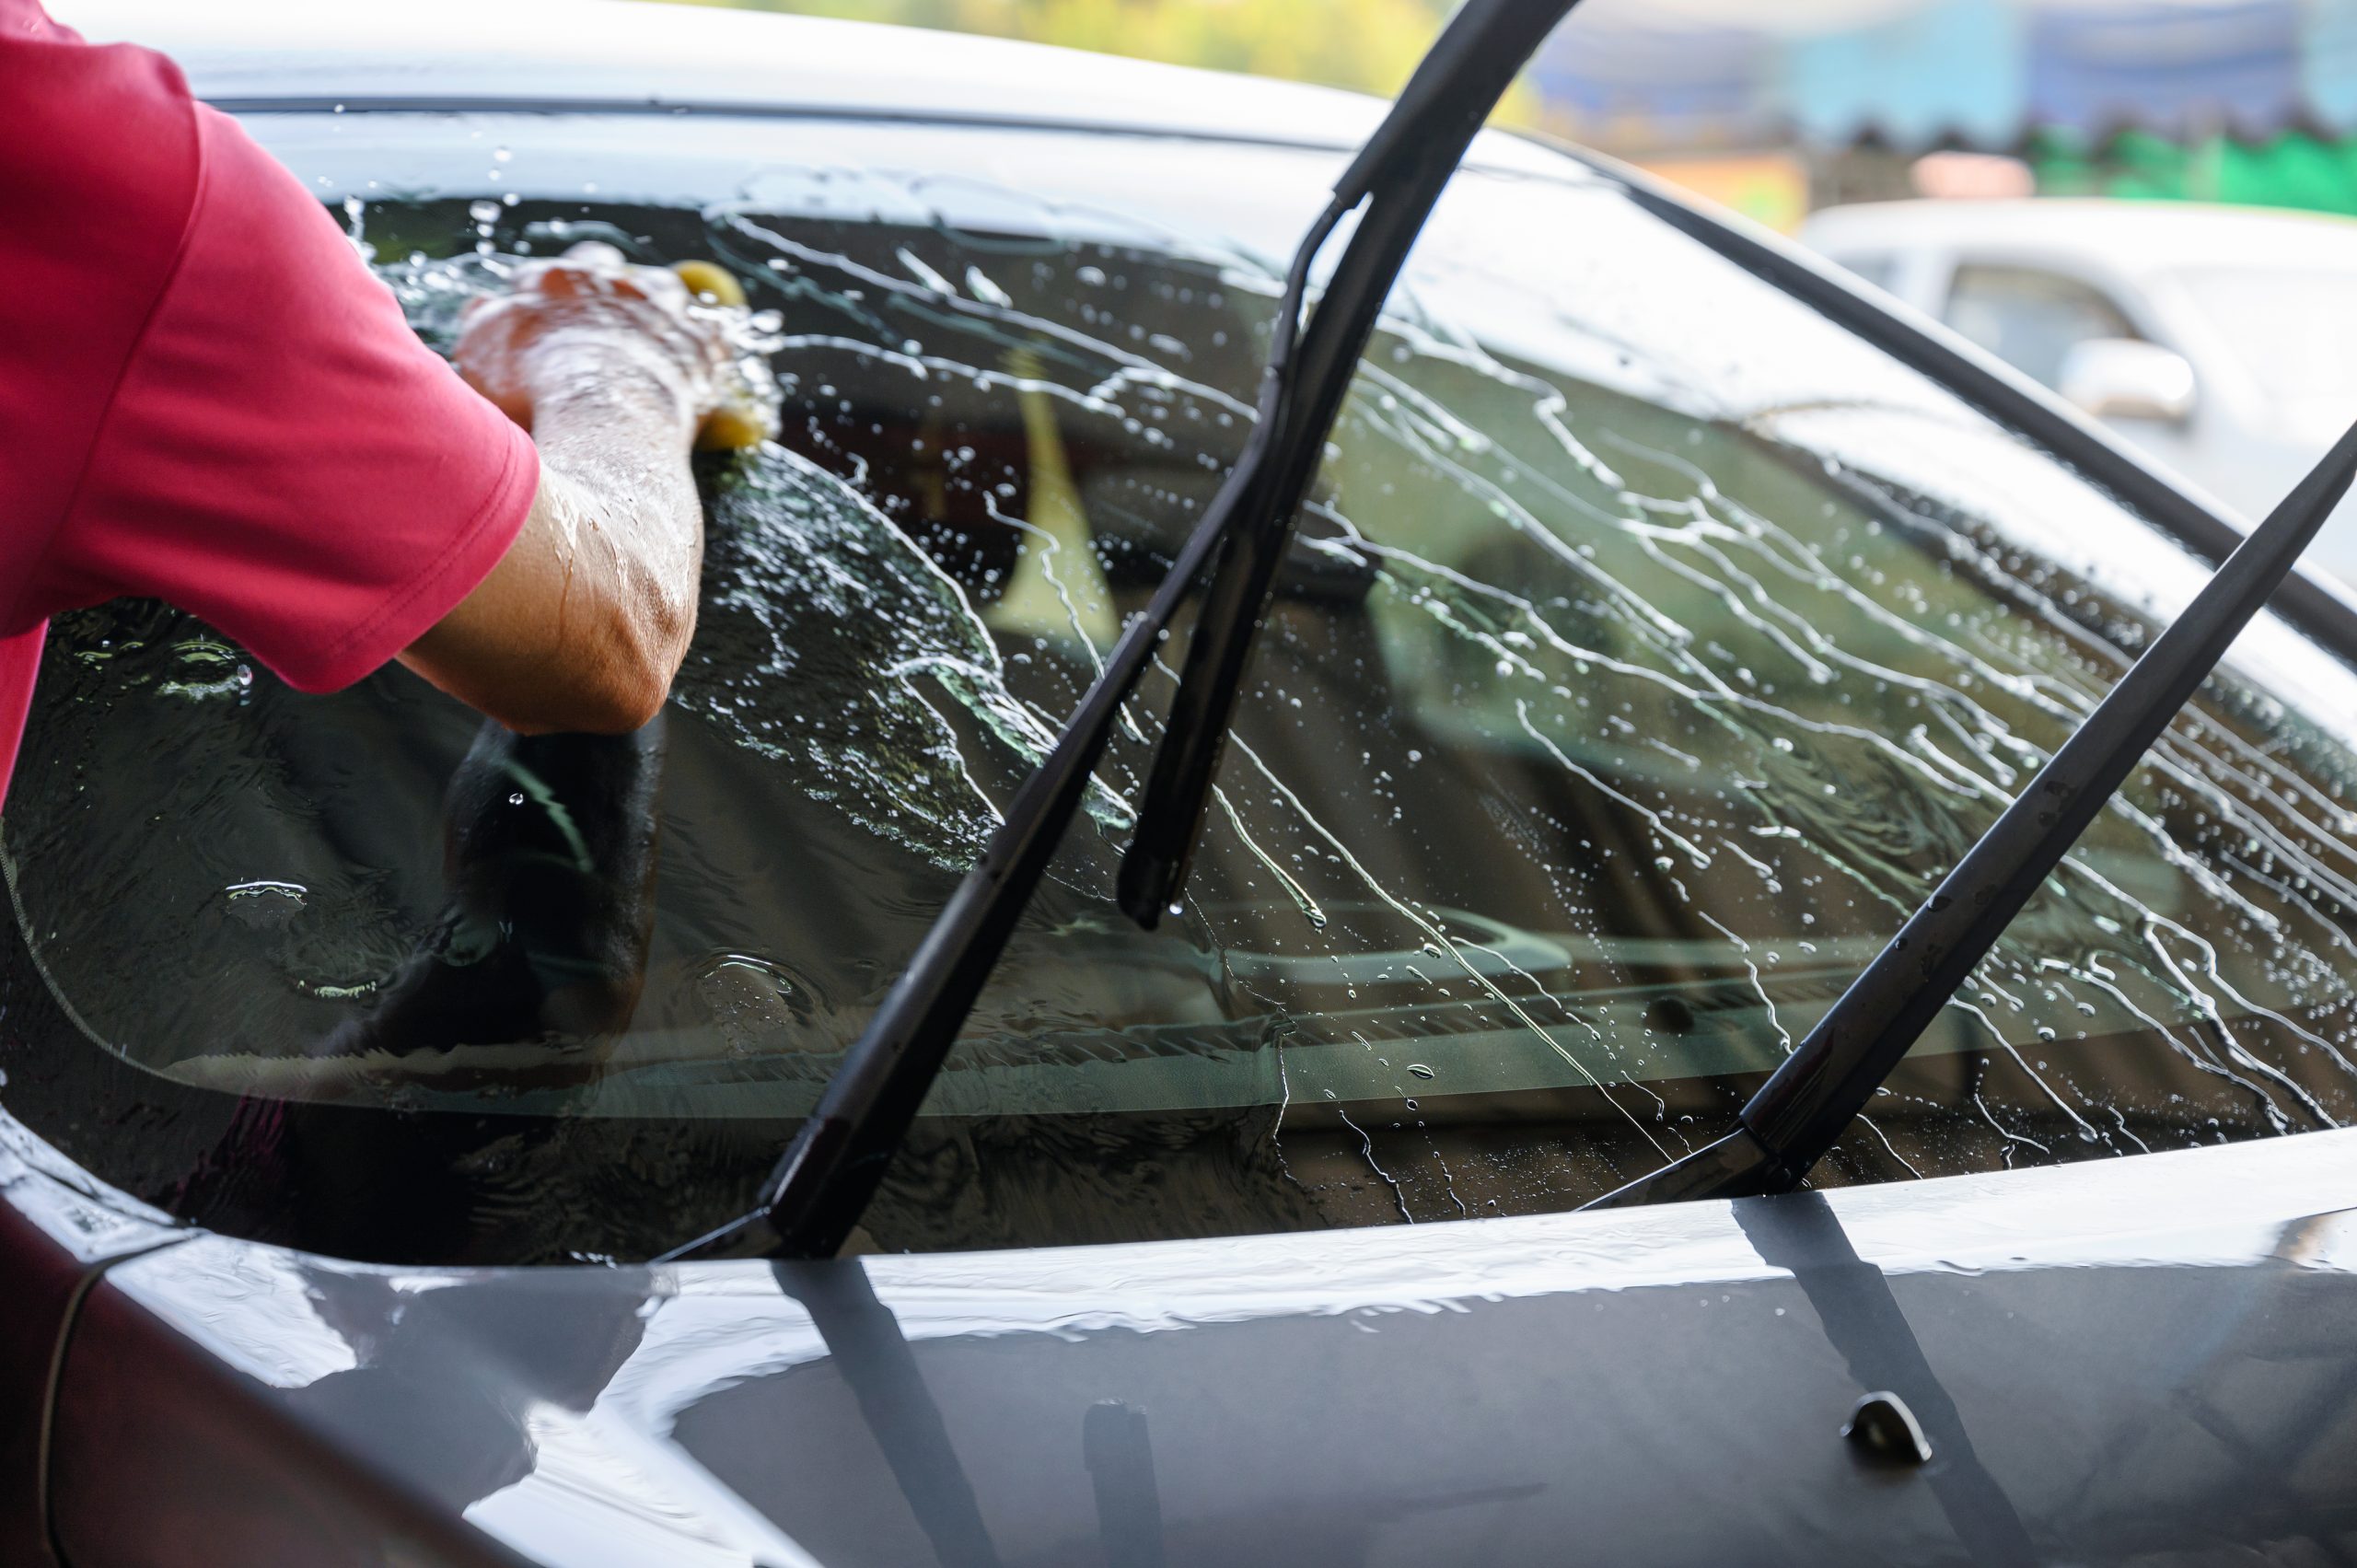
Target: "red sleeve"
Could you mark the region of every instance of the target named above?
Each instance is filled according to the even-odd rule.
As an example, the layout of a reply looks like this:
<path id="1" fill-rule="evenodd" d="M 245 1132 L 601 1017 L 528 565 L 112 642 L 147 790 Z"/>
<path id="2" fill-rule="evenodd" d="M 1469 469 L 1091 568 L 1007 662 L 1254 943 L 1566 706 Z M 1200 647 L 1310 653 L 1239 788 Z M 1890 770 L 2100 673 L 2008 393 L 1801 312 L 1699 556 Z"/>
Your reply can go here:
<path id="1" fill-rule="evenodd" d="M 530 438 L 470 389 L 411 331 L 392 294 L 370 273 L 325 208 L 226 117 L 199 107 L 200 182 L 177 269 L 155 305 L 100 426 L 78 494 L 43 566 L 57 602 L 88 602 L 120 593 L 161 598 L 215 624 L 299 690 L 330 691 L 366 676 L 419 637 L 470 591 L 503 556 L 528 513 L 540 470 Z"/>

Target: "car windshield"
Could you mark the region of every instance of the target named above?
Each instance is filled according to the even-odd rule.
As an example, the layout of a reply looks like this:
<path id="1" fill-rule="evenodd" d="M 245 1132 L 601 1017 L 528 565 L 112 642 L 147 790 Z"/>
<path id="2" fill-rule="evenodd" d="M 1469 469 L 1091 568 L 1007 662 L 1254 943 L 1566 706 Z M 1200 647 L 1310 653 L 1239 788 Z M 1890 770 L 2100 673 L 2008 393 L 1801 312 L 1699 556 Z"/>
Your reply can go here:
<path id="1" fill-rule="evenodd" d="M 710 536 L 699 633 L 658 738 L 516 742 L 394 668 L 334 697 L 297 695 L 206 627 L 154 604 L 112 604 L 58 621 L 1 837 L 18 931 L 0 966 L 6 1105 L 106 1179 L 222 1229 L 368 1257 L 521 1260 L 652 1254 L 738 1213 L 1240 448 L 1282 262 L 1340 161 L 1314 151 L 1054 133 L 547 116 L 283 115 L 256 127 L 343 210 L 429 342 L 518 258 L 597 237 L 650 261 L 714 257 L 745 278 L 787 412 L 777 447 L 705 466 Z M 854 1242 L 885 1249 L 1050 1244 L 1431 1220 L 1571 1208 L 1708 1141 L 2205 574 L 2119 505 L 1930 383 L 1641 211 L 1614 181 L 1539 148 L 1492 141 L 1446 195 L 1367 352 L 1276 591 L 1182 912 L 1144 935 L 1116 914 L 1112 880 L 1171 671 L 1155 672 Z M 2357 677 L 2323 649 L 2263 617 L 1817 1176 L 1850 1183 L 2111 1156 L 2333 1125 L 2357 1116 L 2348 1050 Z"/>
<path id="2" fill-rule="evenodd" d="M 2217 342 L 2271 400 L 2283 403 L 2317 402 L 2357 411 L 2357 304 L 2351 301 L 2351 273 L 2346 268 L 2272 267 L 2187 268 L 2172 275 L 2213 331 Z"/>

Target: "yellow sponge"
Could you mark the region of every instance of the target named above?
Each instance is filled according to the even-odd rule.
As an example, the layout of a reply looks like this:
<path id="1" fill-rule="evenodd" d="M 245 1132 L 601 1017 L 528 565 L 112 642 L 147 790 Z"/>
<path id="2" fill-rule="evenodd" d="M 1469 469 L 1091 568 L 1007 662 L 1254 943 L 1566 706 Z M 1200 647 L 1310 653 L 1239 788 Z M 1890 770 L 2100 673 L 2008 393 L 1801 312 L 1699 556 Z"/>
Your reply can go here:
<path id="1" fill-rule="evenodd" d="M 702 450 L 733 450 L 756 447 L 774 433 L 773 422 L 761 398 L 741 376 L 731 377 L 733 384 L 718 406 L 703 418 L 695 444 Z M 726 269 L 711 261 L 691 260 L 673 263 L 672 269 L 702 305 L 742 308 L 748 299 L 737 279 Z"/>
<path id="2" fill-rule="evenodd" d="M 752 408 L 726 401 L 703 417 L 694 444 L 699 451 L 737 450 L 758 447 L 773 433 L 769 421 Z"/>
<path id="3" fill-rule="evenodd" d="M 725 307 L 742 307 L 748 302 L 737 278 L 716 263 L 704 261 L 691 260 L 672 263 L 672 270 L 702 304 Z"/>

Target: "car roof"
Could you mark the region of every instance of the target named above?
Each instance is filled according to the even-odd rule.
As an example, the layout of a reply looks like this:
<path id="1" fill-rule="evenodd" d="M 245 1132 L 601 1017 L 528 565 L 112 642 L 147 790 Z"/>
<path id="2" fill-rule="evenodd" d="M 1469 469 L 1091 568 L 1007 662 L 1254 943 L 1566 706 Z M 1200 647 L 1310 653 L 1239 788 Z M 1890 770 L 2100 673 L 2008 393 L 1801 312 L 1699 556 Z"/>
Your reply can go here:
<path id="1" fill-rule="evenodd" d="M 134 41 L 159 50 L 180 64 L 197 96 L 236 109 L 346 102 L 355 108 L 537 104 L 610 109 L 714 108 L 815 115 L 1073 127 L 1353 149 L 1376 127 L 1387 103 L 1362 94 L 967 34 L 808 17 L 623 0 L 403 0 L 399 6 L 354 6 L 307 0 L 49 0 L 51 13 L 94 42 Z M 1520 139 L 1492 134 L 1481 138 L 1481 162 L 1562 172 L 1561 158 Z"/>
<path id="2" fill-rule="evenodd" d="M 2357 266 L 2357 220 L 2329 215 L 2178 202 L 2091 199 L 2033 198 L 2021 200 L 1900 201 L 1829 208 L 1810 217 L 1800 234 L 1805 243 L 1832 254 L 1967 245 L 2076 253 L 2128 274 L 2206 266 L 2263 267 Z"/>

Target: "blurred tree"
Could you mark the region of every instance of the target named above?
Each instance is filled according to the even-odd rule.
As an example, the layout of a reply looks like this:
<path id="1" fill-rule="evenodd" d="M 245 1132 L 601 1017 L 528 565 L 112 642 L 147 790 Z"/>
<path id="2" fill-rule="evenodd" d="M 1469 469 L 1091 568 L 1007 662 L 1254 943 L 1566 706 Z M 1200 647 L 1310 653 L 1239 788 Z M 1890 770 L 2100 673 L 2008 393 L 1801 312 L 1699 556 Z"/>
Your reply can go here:
<path id="1" fill-rule="evenodd" d="M 2092 145 L 2080 139 L 2054 132 L 2032 136 L 2026 151 L 2041 194 L 2205 201 L 2357 214 L 2357 142 L 2321 139 L 2300 131 L 2286 131 L 2264 141 L 2242 142 L 2224 137 L 2205 137 L 2188 147 L 2142 131 L 2127 130 Z"/>
<path id="2" fill-rule="evenodd" d="M 1324 84 L 1389 96 L 1402 85 L 1450 8 L 1448 0 L 674 0 L 879 21 L 1005 37 L 1214 69 Z M 1506 118 L 1527 119 L 1527 104 L 1510 99 Z"/>

